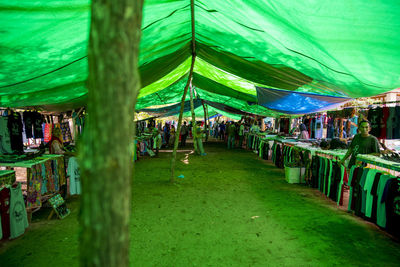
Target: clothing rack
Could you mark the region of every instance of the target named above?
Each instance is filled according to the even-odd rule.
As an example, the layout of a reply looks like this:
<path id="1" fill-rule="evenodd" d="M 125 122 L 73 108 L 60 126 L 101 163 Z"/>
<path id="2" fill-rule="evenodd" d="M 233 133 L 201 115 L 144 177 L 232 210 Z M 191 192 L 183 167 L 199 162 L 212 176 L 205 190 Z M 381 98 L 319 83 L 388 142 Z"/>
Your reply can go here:
<path id="1" fill-rule="evenodd" d="M 394 163 L 387 163 L 370 159 L 367 158 L 362 155 L 358 155 L 357 157 L 357 161 L 360 161 L 369 164 L 381 167 L 387 169 L 392 170 L 398 172 L 400 172 L 400 163 L 392 162 Z"/>
<path id="2" fill-rule="evenodd" d="M 336 161 L 340 161 L 344 155 L 345 154 L 341 155 L 336 153 L 335 154 L 327 153 L 327 151 L 323 151 L 319 150 L 317 152 L 316 150 L 316 155 L 319 156 L 323 157 Z"/>
<path id="3" fill-rule="evenodd" d="M 363 105 L 359 105 L 351 106 L 343 108 L 344 109 L 354 108 L 365 109 L 370 109 L 372 105 L 378 105 L 395 104 L 400 104 L 400 100 L 395 100 L 397 101 L 382 101 L 370 103 L 367 103 Z"/>
<path id="4" fill-rule="evenodd" d="M 400 103 L 400 100 L 395 100 L 397 101 L 383 101 L 371 103 L 371 105 L 387 104 L 395 104 Z"/>

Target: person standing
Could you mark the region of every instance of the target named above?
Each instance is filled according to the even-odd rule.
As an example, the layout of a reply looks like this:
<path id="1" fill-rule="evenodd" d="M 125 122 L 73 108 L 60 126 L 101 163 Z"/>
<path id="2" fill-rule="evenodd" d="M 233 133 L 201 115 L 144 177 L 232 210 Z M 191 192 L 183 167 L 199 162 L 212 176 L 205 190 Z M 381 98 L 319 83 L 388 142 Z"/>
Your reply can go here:
<path id="1" fill-rule="evenodd" d="M 216 138 L 217 140 L 218 136 L 219 125 L 217 121 L 216 120 L 213 126 L 213 134 L 214 138 Z"/>
<path id="2" fill-rule="evenodd" d="M 346 159 L 351 156 L 348 168 L 350 168 L 355 165 L 357 154 L 371 154 L 376 156 L 380 155 L 380 151 L 378 139 L 374 136 L 369 134 L 370 129 L 371 130 L 369 122 L 366 120 L 361 120 L 358 126 L 359 133 L 355 135 L 353 139 L 347 152 L 343 158 L 339 163 L 343 165 Z"/>
<path id="3" fill-rule="evenodd" d="M 153 136 L 152 134 L 153 140 L 153 148 L 156 151 L 155 156 L 158 157 L 159 151 L 162 145 L 162 142 L 161 131 L 160 131 L 156 128 L 154 128 L 153 131 Z"/>
<path id="4" fill-rule="evenodd" d="M 238 132 L 239 138 L 239 147 L 242 148 L 243 141 L 244 135 L 244 124 L 243 122 L 239 122 L 239 134 Z"/>
<path id="5" fill-rule="evenodd" d="M 170 136 L 168 146 L 172 148 L 174 147 L 175 137 L 175 128 L 172 124 L 170 131 Z"/>
<path id="6" fill-rule="evenodd" d="M 224 140 L 225 138 L 225 134 L 226 126 L 223 120 L 222 122 L 219 126 L 220 131 L 219 132 L 219 136 L 221 140 Z"/>
<path id="7" fill-rule="evenodd" d="M 227 124 L 227 128 L 228 142 L 228 149 L 233 149 L 234 147 L 235 140 L 235 136 L 236 128 L 233 122 L 229 122 L 231 123 Z"/>
<path id="8" fill-rule="evenodd" d="M 165 138 L 164 140 L 167 147 L 169 143 L 170 133 L 170 128 L 169 124 L 165 123 L 164 127 L 163 128 L 164 138 Z"/>
<path id="9" fill-rule="evenodd" d="M 196 126 L 195 124 L 195 127 L 193 127 L 194 142 L 196 142 L 197 146 L 197 153 L 202 156 L 206 155 L 206 152 L 205 154 L 202 141 L 204 130 L 202 130 L 200 126 L 200 122 L 198 122 Z"/>
<path id="10" fill-rule="evenodd" d="M 184 121 L 184 123 L 181 128 L 180 135 L 181 133 L 181 147 L 185 147 L 186 145 L 186 141 L 188 134 L 189 133 L 188 128 L 186 124 L 186 121 Z"/>

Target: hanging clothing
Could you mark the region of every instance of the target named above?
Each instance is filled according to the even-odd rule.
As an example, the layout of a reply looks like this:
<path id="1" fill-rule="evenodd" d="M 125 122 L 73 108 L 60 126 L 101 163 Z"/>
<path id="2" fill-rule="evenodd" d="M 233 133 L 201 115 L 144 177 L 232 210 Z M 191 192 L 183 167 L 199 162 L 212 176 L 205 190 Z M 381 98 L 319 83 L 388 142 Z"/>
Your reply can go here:
<path id="1" fill-rule="evenodd" d="M 25 111 L 24 113 L 23 111 L 23 120 L 25 128 L 25 134 L 26 138 L 33 138 L 33 128 L 34 122 L 35 116 L 34 118 L 34 113 L 29 111 Z"/>
<path id="2" fill-rule="evenodd" d="M 357 131 L 358 127 L 356 125 L 358 125 L 358 116 L 354 116 L 350 118 L 349 119 L 350 123 L 351 121 L 350 130 L 350 136 L 347 137 L 351 137 L 357 134 Z M 355 125 L 353 125 L 354 123 Z"/>
<path id="3" fill-rule="evenodd" d="M 70 127 L 68 122 L 64 122 L 60 124 L 61 131 L 62 133 L 64 143 L 65 142 L 70 142 L 72 141 L 72 137 Z"/>
<path id="4" fill-rule="evenodd" d="M 397 237 L 400 237 L 400 179 L 399 177 L 396 179 L 391 179 L 386 185 L 386 194 L 382 198 L 383 201 L 385 201 L 386 215 L 387 220 L 386 225 L 387 230 L 391 233 Z"/>
<path id="5" fill-rule="evenodd" d="M 370 123 L 371 129 L 370 134 L 376 137 L 380 137 L 381 129 L 381 122 L 383 114 L 382 109 L 382 108 L 377 107 L 379 108 L 371 109 L 368 112 L 368 120 Z"/>
<path id="6" fill-rule="evenodd" d="M 16 112 L 13 112 L 12 114 L 8 116 L 8 127 L 10 136 L 11 148 L 12 149 L 14 153 L 23 153 L 23 142 L 22 135 L 23 127 L 20 114 Z"/>
<path id="7" fill-rule="evenodd" d="M 16 238 L 23 234 L 28 226 L 27 214 L 21 189 L 21 184 L 19 183 L 15 188 L 11 187 L 10 190 L 10 239 Z"/>
<path id="8" fill-rule="evenodd" d="M 393 126 L 393 139 L 400 139 L 400 106 L 396 106 L 395 109 L 395 119 L 396 117 L 395 124 Z"/>
<path id="9" fill-rule="evenodd" d="M 379 138 L 382 139 L 386 139 L 387 135 L 387 121 L 390 115 L 390 112 L 388 107 L 383 107 L 382 110 L 382 117 L 380 123 L 381 123 L 380 127 L 381 129 Z"/>
<path id="10" fill-rule="evenodd" d="M 7 240 L 10 236 L 10 191 L 9 187 L 4 187 L 4 188 L 0 190 L 0 210 L 2 229 L 2 238 Z"/>
<path id="11" fill-rule="evenodd" d="M 8 117 L 1 116 L 0 119 L 0 154 L 10 154 L 13 152 L 11 146 L 10 133 L 8 129 Z"/>
<path id="12" fill-rule="evenodd" d="M 389 139 L 393 139 L 393 128 L 395 124 L 394 123 L 396 118 L 396 112 L 394 107 L 390 107 L 392 108 L 389 108 L 389 115 L 386 121 L 386 138 Z"/>
<path id="13" fill-rule="evenodd" d="M 384 228 L 386 227 L 386 203 L 383 197 L 384 190 L 388 181 L 393 178 L 392 176 L 388 175 L 382 175 L 379 182 L 377 190 L 378 197 L 377 214 L 377 225 Z"/>
<path id="14" fill-rule="evenodd" d="M 35 139 L 39 138 L 43 138 L 44 137 L 43 134 L 42 126 L 43 122 L 43 117 L 40 113 L 36 112 L 34 114 L 34 126 L 33 124 L 34 130 L 34 137 Z"/>
<path id="15" fill-rule="evenodd" d="M 44 142 L 46 143 L 50 142 L 52 135 L 52 124 L 48 123 L 46 123 L 44 129 Z"/>
<path id="16" fill-rule="evenodd" d="M 76 157 L 71 157 L 68 162 L 67 174 L 70 178 L 70 194 L 73 195 L 77 194 L 80 195 L 81 193 L 81 180 L 79 167 Z"/>
<path id="17" fill-rule="evenodd" d="M 321 139 L 323 134 L 323 118 L 324 117 L 320 116 L 319 117 L 315 119 L 315 138 L 317 139 Z"/>

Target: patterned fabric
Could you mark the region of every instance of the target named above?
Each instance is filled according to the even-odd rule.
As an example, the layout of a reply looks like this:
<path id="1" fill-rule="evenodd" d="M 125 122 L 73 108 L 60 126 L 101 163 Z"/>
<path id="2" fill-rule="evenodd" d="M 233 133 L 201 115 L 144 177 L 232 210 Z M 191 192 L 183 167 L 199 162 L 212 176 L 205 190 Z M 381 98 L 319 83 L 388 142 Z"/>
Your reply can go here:
<path id="1" fill-rule="evenodd" d="M 61 132 L 62 130 L 63 140 L 64 142 L 68 142 L 72 141 L 72 137 L 69 124 L 68 122 L 65 122 L 60 124 Z"/>
<path id="2" fill-rule="evenodd" d="M 16 179 L 15 178 L 15 173 L 14 171 L 10 171 L 6 170 L 8 171 L 0 171 L 0 187 L 7 185 L 9 185 L 13 184 Z"/>
<path id="3" fill-rule="evenodd" d="M 64 161 L 63 157 L 57 157 L 59 158 L 50 159 L 42 163 L 34 165 L 30 168 L 27 168 L 28 181 L 27 200 L 27 208 L 40 207 L 42 204 L 41 199 L 42 195 L 56 193 L 60 190 L 61 186 L 66 184 L 65 172 L 64 165 Z"/>

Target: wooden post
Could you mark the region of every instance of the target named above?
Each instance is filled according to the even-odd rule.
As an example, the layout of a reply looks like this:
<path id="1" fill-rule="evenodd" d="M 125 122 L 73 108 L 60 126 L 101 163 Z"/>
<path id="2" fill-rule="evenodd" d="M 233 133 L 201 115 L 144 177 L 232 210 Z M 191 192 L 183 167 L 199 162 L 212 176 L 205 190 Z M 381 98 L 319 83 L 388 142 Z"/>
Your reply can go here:
<path id="1" fill-rule="evenodd" d="M 208 139 L 210 132 L 211 128 L 210 125 L 210 121 L 208 109 L 208 105 L 206 105 L 207 121 L 208 129 L 206 137 L 206 141 L 208 141 Z"/>
<path id="2" fill-rule="evenodd" d="M 180 111 L 177 128 L 175 136 L 174 147 L 172 154 L 171 165 L 171 175 L 170 182 L 173 183 L 175 178 L 174 175 L 175 168 L 176 162 L 176 158 L 177 150 L 179 142 L 179 136 L 181 128 L 183 113 L 185 100 L 190 83 L 193 71 L 195 60 L 195 56 L 192 56 L 192 61 L 188 79 L 186 86 L 185 86 L 181 102 L 181 106 Z"/>
<path id="3" fill-rule="evenodd" d="M 197 131 L 196 119 L 194 110 L 193 95 L 193 90 L 192 81 L 190 81 L 190 101 L 192 120 L 192 132 L 194 148 L 195 153 L 197 153 L 198 152 L 197 141 L 196 139 L 198 138 L 196 129 Z"/>
<path id="4" fill-rule="evenodd" d="M 195 37 L 195 21 L 194 4 L 194 0 L 190 0 L 191 10 L 191 20 L 192 38 L 191 43 L 192 41 L 192 57 L 191 66 L 190 68 L 188 80 L 183 93 L 180 112 L 178 122 L 175 139 L 171 162 L 171 175 L 170 182 L 173 183 L 175 179 L 174 174 L 176 162 L 176 156 L 179 139 L 180 130 L 182 121 L 184 106 L 186 95 L 192 78 L 195 60 L 196 56 Z"/>
<path id="5" fill-rule="evenodd" d="M 206 134 L 206 139 L 204 140 L 208 141 L 208 133 L 207 118 L 207 111 L 203 100 L 202 99 L 202 104 L 204 112 L 204 127 Z"/>

